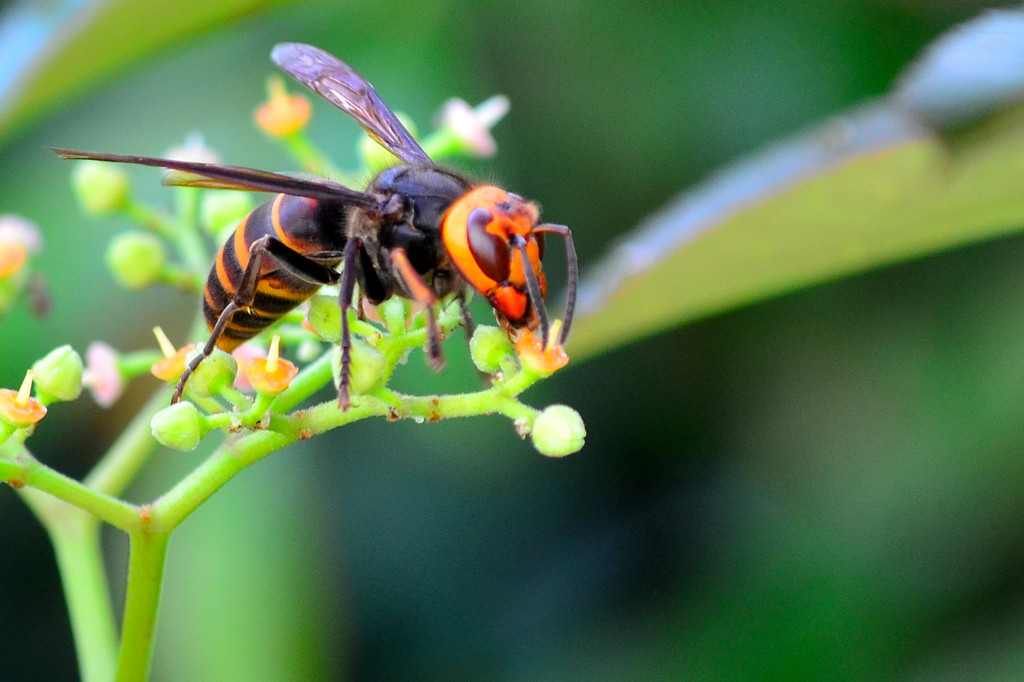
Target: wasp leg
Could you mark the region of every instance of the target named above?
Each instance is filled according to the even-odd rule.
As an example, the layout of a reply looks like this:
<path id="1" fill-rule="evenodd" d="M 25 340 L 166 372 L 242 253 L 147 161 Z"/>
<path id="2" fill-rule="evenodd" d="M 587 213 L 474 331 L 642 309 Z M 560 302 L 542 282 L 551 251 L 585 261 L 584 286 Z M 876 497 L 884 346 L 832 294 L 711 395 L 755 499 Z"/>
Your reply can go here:
<path id="1" fill-rule="evenodd" d="M 363 247 L 362 240 L 356 238 L 347 242 L 344 252 L 338 300 L 341 311 L 341 336 L 340 343 L 341 353 L 338 394 L 338 403 L 341 410 L 346 410 L 351 406 L 350 393 L 351 371 L 351 349 L 352 345 L 349 324 L 348 313 L 353 304 L 354 289 L 356 280 L 356 264 L 359 250 Z"/>
<path id="2" fill-rule="evenodd" d="M 439 332 L 433 310 L 433 306 L 438 302 L 438 297 L 412 265 L 405 250 L 399 247 L 391 250 L 390 259 L 412 300 L 425 307 L 427 317 L 427 324 L 428 342 L 427 353 L 431 367 L 435 370 L 441 370 L 444 366 L 444 361 L 441 349 Z"/>
<path id="3" fill-rule="evenodd" d="M 341 275 L 334 269 L 326 266 L 316 260 L 295 251 L 274 237 L 264 236 L 253 242 L 249 251 L 249 260 L 232 300 L 225 307 L 211 330 L 211 334 L 200 355 L 196 356 L 187 366 L 180 377 L 171 400 L 172 404 L 176 403 L 181 399 L 186 383 L 202 362 L 211 355 L 235 312 L 249 308 L 252 304 L 256 295 L 264 256 L 270 254 L 284 270 L 313 283 L 326 285 L 337 283 Z M 332 260 L 332 253 L 316 254 L 326 260 Z"/>
<path id="4" fill-rule="evenodd" d="M 464 329 L 467 341 L 468 343 L 471 339 L 474 331 L 474 323 L 467 298 L 465 289 L 457 294 L 457 300 L 460 307 L 461 323 Z"/>

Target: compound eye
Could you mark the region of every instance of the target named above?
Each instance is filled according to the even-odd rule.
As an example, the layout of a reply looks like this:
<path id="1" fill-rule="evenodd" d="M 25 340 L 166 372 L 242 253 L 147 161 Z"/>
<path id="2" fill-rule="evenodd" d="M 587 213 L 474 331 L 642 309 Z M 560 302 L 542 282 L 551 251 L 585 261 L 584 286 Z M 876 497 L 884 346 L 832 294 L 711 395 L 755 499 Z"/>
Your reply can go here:
<path id="1" fill-rule="evenodd" d="M 488 232 L 486 228 L 493 220 L 493 214 L 486 208 L 476 208 L 469 213 L 467 230 L 469 246 L 474 259 L 482 271 L 495 282 L 502 282 L 508 279 L 510 271 L 510 248 L 507 240 L 497 235 Z"/>

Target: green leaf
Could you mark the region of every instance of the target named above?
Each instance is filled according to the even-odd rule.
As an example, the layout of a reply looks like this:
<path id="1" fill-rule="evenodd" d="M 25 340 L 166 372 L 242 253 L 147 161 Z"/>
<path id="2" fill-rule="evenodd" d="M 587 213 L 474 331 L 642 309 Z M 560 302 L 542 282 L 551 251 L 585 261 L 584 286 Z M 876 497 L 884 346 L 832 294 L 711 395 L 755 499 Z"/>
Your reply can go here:
<path id="1" fill-rule="evenodd" d="M 283 0 L 210 0 L 186 5 L 172 0 L 95 0 L 88 2 L 65 0 L 62 2 L 33 4 L 26 1 L 7 10 L 0 16 L 0 36 L 4 41 L 4 54 L 0 56 L 0 141 L 19 128 L 114 72 L 161 48 L 242 16 L 282 4 Z"/>
<path id="2" fill-rule="evenodd" d="M 1024 84 L 1024 11 L 991 12 L 940 38 L 902 78 L 890 96 L 854 110 L 730 168 L 676 200 L 618 244 L 584 277 L 570 351 L 574 358 L 582 358 L 698 318 L 839 277 L 1016 231 L 1024 225 L 1024 106 L 1020 105 Z"/>

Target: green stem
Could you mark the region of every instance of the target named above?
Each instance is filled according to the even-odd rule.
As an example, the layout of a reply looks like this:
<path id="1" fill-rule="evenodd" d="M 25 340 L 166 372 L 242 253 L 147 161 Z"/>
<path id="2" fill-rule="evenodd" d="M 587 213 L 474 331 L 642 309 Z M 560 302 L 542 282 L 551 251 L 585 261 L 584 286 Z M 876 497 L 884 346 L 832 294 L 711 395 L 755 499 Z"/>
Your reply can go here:
<path id="1" fill-rule="evenodd" d="M 288 388 L 277 396 L 273 404 L 273 409 L 278 413 L 284 413 L 290 410 L 331 381 L 331 360 L 334 350 L 327 350 L 318 358 L 304 368 L 296 377 Z"/>
<path id="2" fill-rule="evenodd" d="M 152 365 L 164 357 L 159 351 L 153 350 L 142 350 L 121 354 L 118 363 L 118 367 L 126 380 L 141 375 L 150 373 L 150 369 Z"/>
<path id="3" fill-rule="evenodd" d="M 299 431 L 292 427 L 288 434 L 271 431 L 258 431 L 226 442 L 205 461 L 152 505 L 152 529 L 168 533 L 243 468 L 299 439 Z"/>
<path id="4" fill-rule="evenodd" d="M 400 413 L 404 416 L 422 417 L 430 421 L 487 414 L 501 414 L 513 419 L 528 417 L 536 413 L 534 409 L 519 403 L 515 398 L 500 391 L 490 389 L 481 392 L 442 396 L 405 397 Z"/>
<path id="5" fill-rule="evenodd" d="M 117 678 L 119 682 L 143 682 L 147 679 L 151 660 L 162 579 L 170 532 L 152 533 L 147 527 L 130 533 L 130 551 L 124 614 L 122 624 L 122 636 Z"/>
<path id="6" fill-rule="evenodd" d="M 171 286 L 185 291 L 194 292 L 201 290 L 203 285 L 201 277 L 191 269 L 172 264 L 166 264 L 160 274 L 160 283 Z"/>
<path id="7" fill-rule="evenodd" d="M 106 579 L 100 543 L 100 524 L 97 518 L 87 512 L 35 490 L 25 488 L 20 493 L 46 530 L 53 545 L 69 614 L 81 678 L 88 682 L 103 682 L 113 679 L 116 669 L 117 638 L 112 607 Z"/>
<path id="8" fill-rule="evenodd" d="M 0 422 L 0 446 L 18 429 L 15 425 L 5 422 Z"/>
<path id="9" fill-rule="evenodd" d="M 52 469 L 35 459 L 27 450 L 23 450 L 15 460 L 0 461 L 0 478 L 7 480 L 17 479 L 20 484 L 51 495 L 54 503 L 63 502 L 90 513 L 114 526 L 127 530 L 136 526 L 138 522 L 138 512 L 132 505 L 93 489 Z M 49 521 L 41 515 L 40 520 L 49 529 Z M 40 515 L 40 508 L 37 503 L 33 508 Z"/>
<path id="10" fill-rule="evenodd" d="M 171 219 L 147 205 L 129 197 L 122 209 L 127 217 L 131 220 L 153 231 L 160 236 L 173 242 L 177 227 Z"/>
<path id="11" fill-rule="evenodd" d="M 304 171 L 320 175 L 333 176 L 338 173 L 331 163 L 312 143 L 301 129 L 280 139 L 288 151 L 300 164 Z"/>
<path id="12" fill-rule="evenodd" d="M 259 392 L 250 407 L 240 415 L 241 424 L 249 428 L 254 427 L 262 418 L 266 413 L 277 395 L 264 392 Z"/>

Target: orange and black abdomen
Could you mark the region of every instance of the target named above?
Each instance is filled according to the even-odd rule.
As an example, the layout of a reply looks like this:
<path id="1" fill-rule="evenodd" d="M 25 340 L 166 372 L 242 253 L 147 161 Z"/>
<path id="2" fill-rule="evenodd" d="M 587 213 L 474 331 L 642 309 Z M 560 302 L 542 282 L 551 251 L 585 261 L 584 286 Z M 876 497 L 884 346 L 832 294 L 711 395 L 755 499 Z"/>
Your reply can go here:
<path id="1" fill-rule="evenodd" d="M 345 243 L 346 208 L 342 205 L 301 197 L 281 194 L 255 208 L 239 225 L 220 250 L 208 277 L 204 293 L 203 310 L 206 321 L 211 330 L 222 312 L 234 296 L 248 263 L 253 242 L 265 236 L 274 237 L 297 253 L 314 258 L 322 265 L 335 268 L 340 262 Z M 260 275 L 252 305 L 247 309 L 236 311 L 217 342 L 219 348 L 229 352 L 257 334 L 318 291 L 321 285 L 302 278 L 282 267 L 270 254 L 263 257 Z"/>

